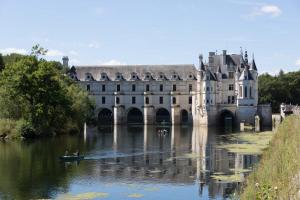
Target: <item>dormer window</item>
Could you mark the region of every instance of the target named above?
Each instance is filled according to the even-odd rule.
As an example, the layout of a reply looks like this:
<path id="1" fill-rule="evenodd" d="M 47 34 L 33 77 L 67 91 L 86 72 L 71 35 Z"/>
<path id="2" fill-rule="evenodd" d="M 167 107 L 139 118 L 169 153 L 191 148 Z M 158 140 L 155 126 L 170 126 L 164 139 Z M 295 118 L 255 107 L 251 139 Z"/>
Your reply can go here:
<path id="1" fill-rule="evenodd" d="M 132 74 L 131 72 L 131 79 L 129 80 L 138 80 L 138 76 L 137 73 L 133 72 Z"/>
<path id="2" fill-rule="evenodd" d="M 160 74 L 159 72 L 158 79 L 161 80 L 165 80 L 166 79 L 165 75 L 161 72 Z"/>
<path id="3" fill-rule="evenodd" d="M 152 76 L 150 72 L 146 72 L 144 76 L 144 80 L 151 80 L 152 78 Z"/>
<path id="4" fill-rule="evenodd" d="M 173 79 L 177 79 L 177 75 L 175 73 L 173 76 Z"/>
<path id="5" fill-rule="evenodd" d="M 94 80 L 93 76 L 89 73 L 86 73 L 85 75 L 85 79 L 86 81 L 90 81 Z"/>
<path id="6" fill-rule="evenodd" d="M 105 73 L 101 73 L 101 78 L 99 79 L 103 81 L 108 80 L 107 74 Z"/>
<path id="7" fill-rule="evenodd" d="M 122 74 L 118 72 L 117 74 L 116 72 L 116 79 L 114 80 L 122 80 Z"/>

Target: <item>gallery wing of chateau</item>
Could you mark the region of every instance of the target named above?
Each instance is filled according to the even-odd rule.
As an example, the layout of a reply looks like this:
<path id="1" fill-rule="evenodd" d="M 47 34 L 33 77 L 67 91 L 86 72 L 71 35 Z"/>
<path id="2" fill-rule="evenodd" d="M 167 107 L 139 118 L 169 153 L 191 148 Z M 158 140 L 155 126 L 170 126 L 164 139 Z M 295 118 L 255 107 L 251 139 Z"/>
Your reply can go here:
<path id="1" fill-rule="evenodd" d="M 96 112 L 99 122 L 117 124 L 135 123 L 146 124 L 155 124 L 160 123 L 179 124 L 192 123 L 196 125 L 215 125 L 218 123 L 226 123 L 226 119 L 230 119 L 235 125 L 242 122 L 253 124 L 256 116 L 259 116 L 263 125 L 267 125 L 271 124 L 271 109 L 270 105 L 258 105 L 258 72 L 254 57 L 249 61 L 247 52 L 238 54 L 228 54 L 224 49 L 222 54 L 217 54 L 214 52 L 209 52 L 208 61 L 206 64 L 203 60 L 203 56 L 199 55 L 199 65 L 188 64 L 168 65 L 124 65 L 108 66 L 104 65 L 92 66 L 72 66 L 68 75 L 95 98 L 97 107 Z M 68 57 L 63 57 L 63 64 L 68 66 Z"/>

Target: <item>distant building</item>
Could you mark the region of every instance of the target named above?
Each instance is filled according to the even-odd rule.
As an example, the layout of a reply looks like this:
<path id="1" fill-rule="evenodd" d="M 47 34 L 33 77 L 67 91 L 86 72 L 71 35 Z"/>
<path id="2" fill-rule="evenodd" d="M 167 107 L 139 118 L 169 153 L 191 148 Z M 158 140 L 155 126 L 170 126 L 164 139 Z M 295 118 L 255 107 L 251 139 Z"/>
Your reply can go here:
<path id="1" fill-rule="evenodd" d="M 199 56 L 199 65 L 188 64 L 184 65 L 141 65 L 93 66 L 73 66 L 68 75 L 96 99 L 96 104 L 97 108 L 96 113 L 100 122 L 117 124 L 134 123 L 150 124 L 163 123 L 179 124 L 188 123 L 211 125 L 233 121 L 235 123 L 243 122 L 250 123 L 254 123 L 254 116 L 259 115 L 263 118 L 268 118 L 271 111 L 270 106 L 258 106 L 258 85 L 257 81 L 258 73 L 254 58 L 249 63 L 247 52 L 239 54 L 227 54 L 225 50 L 219 55 L 213 52 L 209 52 L 208 63 L 204 63 L 202 55 Z M 64 57 L 64 64 L 67 65 L 66 57 Z"/>

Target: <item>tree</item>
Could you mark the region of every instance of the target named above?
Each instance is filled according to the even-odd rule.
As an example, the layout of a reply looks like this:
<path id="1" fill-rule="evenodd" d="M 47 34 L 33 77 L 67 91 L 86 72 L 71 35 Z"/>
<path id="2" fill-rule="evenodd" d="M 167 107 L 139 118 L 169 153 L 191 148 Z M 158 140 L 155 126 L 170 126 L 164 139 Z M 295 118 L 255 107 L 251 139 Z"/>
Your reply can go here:
<path id="1" fill-rule="evenodd" d="M 5 66 L 2 54 L 0 52 L 0 71 L 2 71 L 5 67 Z"/>
<path id="2" fill-rule="evenodd" d="M 30 55 L 38 57 L 38 56 L 42 55 L 46 55 L 48 51 L 49 50 L 45 49 L 38 44 L 34 45 L 31 49 L 31 53 Z"/>
<path id="3" fill-rule="evenodd" d="M 37 53 L 33 56 L 24 56 L 16 62 L 10 65 L 6 66 L 0 75 L 0 117 L 18 120 L 22 119 L 31 124 L 34 130 L 36 130 L 37 134 L 49 134 L 54 132 L 59 133 L 64 131 L 66 127 L 70 127 L 73 129 L 80 130 L 85 122 L 91 114 L 93 109 L 93 102 L 88 98 L 88 94 L 82 91 L 72 82 L 61 73 L 61 64 L 57 62 L 42 60 L 44 59 L 38 59 Z"/>

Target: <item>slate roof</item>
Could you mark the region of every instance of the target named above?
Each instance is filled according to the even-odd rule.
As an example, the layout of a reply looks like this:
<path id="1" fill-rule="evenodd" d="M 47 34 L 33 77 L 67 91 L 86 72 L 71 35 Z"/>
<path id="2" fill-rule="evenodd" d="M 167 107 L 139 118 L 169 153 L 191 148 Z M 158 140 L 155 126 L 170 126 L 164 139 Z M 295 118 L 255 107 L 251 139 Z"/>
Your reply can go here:
<path id="1" fill-rule="evenodd" d="M 111 80 L 115 80 L 116 74 L 120 72 L 125 80 L 130 80 L 132 73 L 136 73 L 139 78 L 143 79 L 146 73 L 150 73 L 154 79 L 158 78 L 161 73 L 167 78 L 165 79 L 172 79 L 173 74 L 177 74 L 179 79 L 185 80 L 189 79 L 189 75 L 192 74 L 196 78 L 197 70 L 193 64 L 184 64 L 180 65 L 120 65 L 110 66 L 106 65 L 90 66 L 75 66 L 77 78 L 84 81 L 86 73 L 91 73 L 95 80 L 100 80 L 101 73 L 105 72 Z"/>

